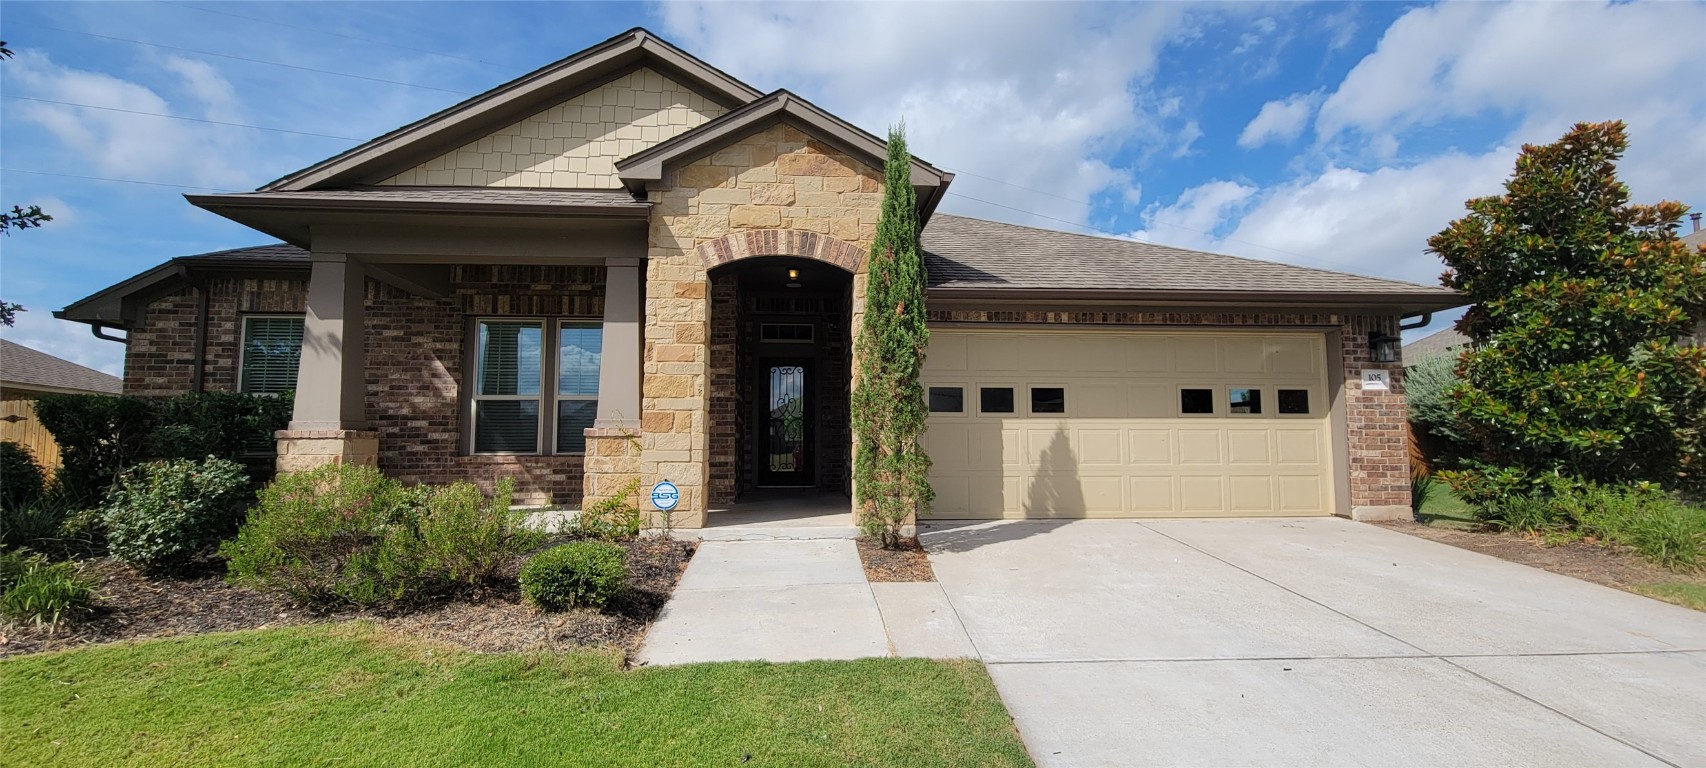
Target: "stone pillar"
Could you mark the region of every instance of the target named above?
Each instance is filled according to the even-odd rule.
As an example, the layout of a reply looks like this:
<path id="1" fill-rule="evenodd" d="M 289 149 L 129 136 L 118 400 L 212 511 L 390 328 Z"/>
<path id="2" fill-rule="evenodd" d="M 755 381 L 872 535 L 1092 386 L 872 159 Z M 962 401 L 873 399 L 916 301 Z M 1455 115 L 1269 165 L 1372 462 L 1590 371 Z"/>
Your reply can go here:
<path id="1" fill-rule="evenodd" d="M 378 437 L 365 422 L 366 375 L 364 362 L 365 270 L 362 264 L 342 254 L 317 252 L 311 255 L 311 269 L 293 415 L 288 428 L 274 434 L 278 441 L 277 469 L 281 472 L 300 471 L 328 463 L 377 466 Z"/>
<path id="2" fill-rule="evenodd" d="M 586 446 L 583 468 L 583 507 L 622 492 L 640 473 L 642 319 L 640 287 L 640 259 L 632 257 L 611 257 L 606 260 L 606 276 L 598 407 L 594 426 L 585 430 Z"/>

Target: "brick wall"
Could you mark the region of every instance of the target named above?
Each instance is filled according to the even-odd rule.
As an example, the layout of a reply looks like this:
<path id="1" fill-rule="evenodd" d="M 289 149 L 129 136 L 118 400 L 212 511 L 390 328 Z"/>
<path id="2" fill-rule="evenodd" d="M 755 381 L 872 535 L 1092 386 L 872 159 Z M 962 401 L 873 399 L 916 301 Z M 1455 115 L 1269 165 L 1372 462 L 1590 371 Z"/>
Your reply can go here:
<path id="1" fill-rule="evenodd" d="M 130 341 L 125 350 L 125 393 L 143 396 L 169 396 L 194 390 L 195 343 L 197 310 L 197 290 L 187 287 L 150 303 L 143 309 L 142 322 L 128 333 Z M 203 386 L 207 390 L 233 390 L 237 389 L 242 317 L 247 314 L 302 314 L 306 292 L 306 280 L 221 278 L 207 282 L 209 327 L 207 331 Z"/>
<path id="2" fill-rule="evenodd" d="M 1339 332 L 1339 349 L 1327 349 L 1329 366 L 1337 355 L 1345 381 L 1345 414 L 1347 429 L 1348 467 L 1336 468 L 1348 474 L 1350 490 L 1349 505 L 1354 508 L 1410 506 L 1409 463 L 1405 430 L 1407 421 L 1402 361 L 1384 364 L 1371 362 L 1367 340 L 1370 329 L 1397 336 L 1397 317 L 1322 313 L 1156 312 L 1128 311 L 1038 310 L 989 311 L 935 308 L 928 313 L 931 322 L 1230 327 L 1310 327 Z M 1388 391 L 1366 391 L 1361 388 L 1361 372 L 1365 369 L 1386 369 L 1392 386 Z"/>

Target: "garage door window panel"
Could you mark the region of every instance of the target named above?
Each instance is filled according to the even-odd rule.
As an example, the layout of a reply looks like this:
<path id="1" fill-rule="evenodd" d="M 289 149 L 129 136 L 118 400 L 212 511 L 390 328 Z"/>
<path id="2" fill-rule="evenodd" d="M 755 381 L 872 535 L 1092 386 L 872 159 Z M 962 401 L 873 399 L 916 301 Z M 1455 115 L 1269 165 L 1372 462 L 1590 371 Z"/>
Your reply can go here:
<path id="1" fill-rule="evenodd" d="M 1181 416 L 1210 416 L 1216 414 L 1214 388 L 1205 386 L 1200 387 L 1192 386 L 1187 386 L 1179 388 L 1179 407 Z"/>
<path id="2" fill-rule="evenodd" d="M 1066 387 L 1062 385 L 1029 386 L 1029 398 L 1030 414 L 1040 416 L 1065 416 L 1067 412 Z"/>
<path id="3" fill-rule="evenodd" d="M 979 413 L 984 414 L 1015 414 L 1015 388 L 1010 386 L 981 386 L 979 390 Z"/>
<path id="4" fill-rule="evenodd" d="M 1301 388 L 1277 388 L 1276 393 L 1277 416 L 1307 416 L 1311 414 L 1311 405 L 1314 398 L 1310 390 Z"/>
<path id="5" fill-rule="evenodd" d="M 1261 388 L 1253 387 L 1231 387 L 1227 389 L 1228 395 L 1228 410 L 1230 414 L 1237 416 L 1254 416 L 1263 414 L 1263 400 Z"/>
<path id="6" fill-rule="evenodd" d="M 930 413 L 946 416 L 959 416 L 965 413 L 964 385 L 952 384 L 954 385 L 932 385 L 927 388 L 928 409 Z"/>

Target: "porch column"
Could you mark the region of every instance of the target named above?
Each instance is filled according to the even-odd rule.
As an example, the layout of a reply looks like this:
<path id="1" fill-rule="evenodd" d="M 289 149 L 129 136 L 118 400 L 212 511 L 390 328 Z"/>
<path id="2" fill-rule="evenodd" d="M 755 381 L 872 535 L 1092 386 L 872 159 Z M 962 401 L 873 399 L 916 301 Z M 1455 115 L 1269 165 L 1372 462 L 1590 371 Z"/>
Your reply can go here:
<path id="1" fill-rule="evenodd" d="M 633 257 L 608 257 L 606 261 L 606 275 L 598 402 L 594 425 L 585 430 L 586 450 L 583 466 L 582 506 L 616 495 L 640 473 L 642 321 L 642 300 L 640 292 L 640 259 Z"/>
<path id="2" fill-rule="evenodd" d="M 378 433 L 368 430 L 365 418 L 366 379 L 364 362 L 365 266 L 342 253 L 311 253 L 311 268 L 293 414 L 288 429 L 275 433 L 278 440 L 277 468 L 281 472 L 299 471 L 330 463 L 377 466 Z"/>

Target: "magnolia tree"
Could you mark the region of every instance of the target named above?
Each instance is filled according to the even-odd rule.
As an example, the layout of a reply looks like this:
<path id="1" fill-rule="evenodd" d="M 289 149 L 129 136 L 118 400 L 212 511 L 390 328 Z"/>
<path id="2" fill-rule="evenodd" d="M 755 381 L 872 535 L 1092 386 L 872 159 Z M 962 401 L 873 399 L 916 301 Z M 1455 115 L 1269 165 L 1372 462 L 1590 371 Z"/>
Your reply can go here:
<path id="1" fill-rule="evenodd" d="M 1470 447 L 1464 470 L 1447 476 L 1455 488 L 1473 500 L 1489 500 L 1497 494 L 1530 491 L 1555 480 L 1609 483 L 1654 482 L 1673 489 L 1702 489 L 1706 418 L 1706 349 L 1679 342 L 1706 312 L 1706 250 L 1688 248 L 1675 234 L 1687 207 L 1676 202 L 1630 205 L 1628 188 L 1617 178 L 1616 163 L 1628 145 L 1622 122 L 1577 125 L 1554 144 L 1524 147 L 1503 195 L 1468 200 L 1469 213 L 1428 241 L 1449 268 L 1442 280 L 1475 303 L 1457 326 L 1476 343 L 1459 361 L 1462 382 L 1450 390 L 1453 411 Z"/>
<path id="2" fill-rule="evenodd" d="M 860 334 L 855 346 L 856 368 L 851 413 L 855 438 L 854 473 L 855 490 L 862 528 L 891 549 L 900 543 L 902 526 L 912 513 L 926 511 L 934 495 L 928 481 L 929 459 L 918 442 L 926 427 L 926 406 L 919 379 L 928 339 L 924 302 L 925 278 L 916 195 L 910 181 L 911 163 L 902 128 L 890 130 L 881 213 L 869 257 L 865 304 Z"/>

